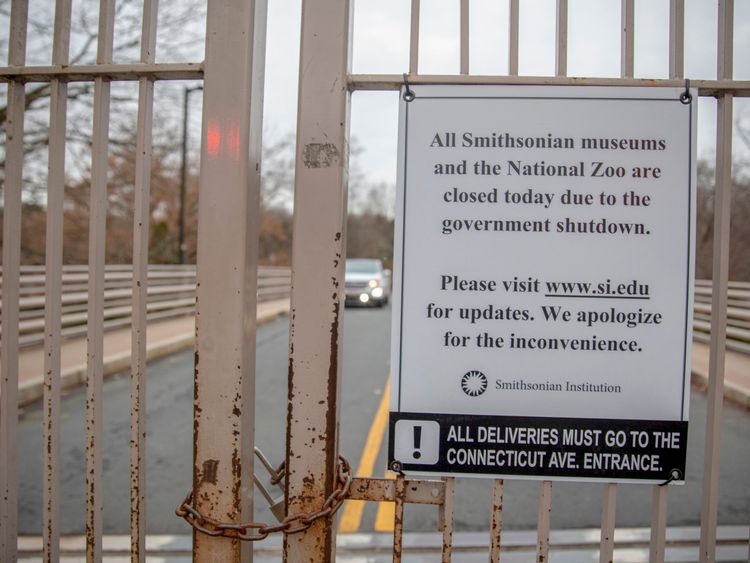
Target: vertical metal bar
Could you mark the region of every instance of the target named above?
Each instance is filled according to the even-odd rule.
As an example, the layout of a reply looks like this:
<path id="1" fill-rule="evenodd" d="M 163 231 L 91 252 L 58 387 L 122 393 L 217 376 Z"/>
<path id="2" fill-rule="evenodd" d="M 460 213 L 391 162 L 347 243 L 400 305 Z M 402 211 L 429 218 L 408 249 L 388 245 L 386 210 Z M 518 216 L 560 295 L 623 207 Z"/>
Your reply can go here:
<path id="1" fill-rule="evenodd" d="M 100 561 L 102 556 L 103 510 L 102 464 L 101 445 L 102 437 L 103 336 L 104 284 L 107 198 L 108 146 L 110 107 L 110 82 L 105 79 L 96 77 L 94 85 L 94 97 L 91 184 L 89 214 L 89 262 L 86 397 L 87 413 L 87 431 L 86 448 L 87 458 L 86 481 L 87 503 L 86 532 L 86 553 L 88 563 Z M 112 63 L 114 15 L 114 0 L 100 0 L 97 55 L 96 64 Z"/>
<path id="2" fill-rule="evenodd" d="M 178 221 L 178 243 L 177 254 L 179 263 L 184 265 L 185 261 L 184 237 L 185 235 L 185 207 L 187 176 L 187 151 L 188 129 L 189 124 L 188 120 L 190 88 L 185 87 L 183 91 L 183 121 L 181 151 L 181 163 L 180 182 L 179 201 L 180 209 Z"/>
<path id="3" fill-rule="evenodd" d="M 682 78 L 684 74 L 684 0 L 670 0 L 669 31 L 669 78 Z M 666 528 L 668 487 L 655 485 L 652 490 L 652 513 L 650 547 L 650 561 L 662 561 L 664 557 L 666 541 Z"/>
<path id="4" fill-rule="evenodd" d="M 491 526 L 490 531 L 490 559 L 491 563 L 498 563 L 500 559 L 500 553 L 502 529 L 504 485 L 503 479 L 497 479 L 493 481 L 492 500 Z"/>
<path id="5" fill-rule="evenodd" d="M 24 121 L 25 91 L 23 83 L 10 82 L 7 91 L 8 111 L 6 123 L 6 159 L 4 185 L 4 211 L 2 257 L 2 307 L 1 318 L 2 334 L 0 360 L 0 456 L 3 460 L 0 464 L 0 558 L 4 561 L 15 561 L 17 553 L 17 511 L 18 507 L 17 450 L 17 433 L 18 411 L 17 405 L 18 383 L 19 304 L 21 228 L 24 145 Z M 8 61 L 10 66 L 21 66 L 25 65 L 28 10 L 28 0 L 15 0 L 11 6 Z"/>
<path id="6" fill-rule="evenodd" d="M 411 0 L 410 40 L 409 73 L 411 75 L 416 75 L 418 71 L 419 43 L 420 21 L 420 0 Z"/>
<path id="7" fill-rule="evenodd" d="M 652 492 L 652 518 L 651 523 L 650 554 L 649 561 L 664 561 L 666 538 L 667 508 L 667 487 L 654 486 Z"/>
<path id="8" fill-rule="evenodd" d="M 508 74 L 512 76 L 517 76 L 519 71 L 519 0 L 509 0 L 509 57 Z"/>
<path id="9" fill-rule="evenodd" d="M 717 134 L 712 277 L 713 283 L 711 310 L 711 331 L 707 401 L 706 436 L 702 498 L 701 523 L 700 562 L 715 561 L 721 435 L 725 358 L 731 199 L 732 130 L 733 98 L 731 92 L 718 97 L 717 108 Z M 732 0 L 719 0 L 718 32 L 718 79 L 731 79 L 733 60 L 733 13 L 734 4 Z"/>
<path id="10" fill-rule="evenodd" d="M 346 197 L 348 159 L 349 95 L 347 86 L 350 46 L 351 13 L 349 0 L 309 0 L 303 3 L 296 159 L 289 362 L 289 385 L 286 448 L 287 485 L 286 504 L 287 514 L 319 510 L 335 484 L 337 454 L 341 356 L 342 352 L 341 301 L 344 280 Z M 333 523 L 327 519 L 317 520 L 307 531 L 284 537 L 284 561 L 332 561 L 335 542 Z"/>
<path id="11" fill-rule="evenodd" d="M 621 0 L 621 77 L 625 78 L 634 76 L 634 0 Z"/>
<path id="12" fill-rule="evenodd" d="M 616 514 L 617 484 L 609 484 L 605 485 L 603 500 L 603 505 L 601 526 L 600 554 L 599 559 L 600 563 L 612 563 L 613 559 L 615 522 Z"/>
<path id="13" fill-rule="evenodd" d="M 146 505 L 145 501 L 146 371 L 146 353 L 147 335 L 146 318 L 148 275 L 151 158 L 152 154 L 152 121 L 154 82 L 147 78 L 140 78 L 139 85 L 137 138 L 136 143 L 133 237 L 132 316 L 131 363 L 130 511 L 131 561 L 135 563 L 145 562 Z M 158 5 L 158 0 L 144 0 L 143 10 L 140 63 L 155 63 L 156 34 Z"/>
<path id="14" fill-rule="evenodd" d="M 400 563 L 402 558 L 403 546 L 404 509 L 405 491 L 405 480 L 403 475 L 397 475 L 395 486 L 395 505 L 394 520 L 393 553 L 393 563 Z"/>
<path id="15" fill-rule="evenodd" d="M 469 0 L 461 0 L 460 7 L 460 74 L 465 75 L 469 74 L 470 33 L 470 19 Z"/>
<path id="16" fill-rule="evenodd" d="M 684 4 L 684 0 L 670 0 L 669 39 L 670 50 L 669 53 L 669 78 L 682 78 L 684 75 L 684 19 L 685 13 Z"/>
<path id="17" fill-rule="evenodd" d="M 555 72 L 556 76 L 567 76 L 568 36 L 568 0 L 557 0 L 556 9 L 556 61 Z"/>
<path id="18" fill-rule="evenodd" d="M 537 563 L 548 563 L 549 551 L 550 520 L 552 489 L 552 482 L 548 481 L 541 481 L 540 486 L 538 512 L 537 535 L 537 555 L 536 559 Z"/>
<path id="19" fill-rule="evenodd" d="M 450 563 L 452 556 L 452 541 L 454 512 L 455 480 L 452 476 L 443 479 L 445 483 L 445 496 L 444 503 L 442 507 L 441 525 L 442 529 L 442 563 Z"/>
<path id="20" fill-rule="evenodd" d="M 198 246 L 194 418 L 194 457 L 193 486 L 196 508 L 210 517 L 235 523 L 252 520 L 257 263 L 258 253 L 258 212 L 260 185 L 260 156 L 267 0 L 218 0 L 208 3 L 198 229 Z M 250 561 L 253 548 L 244 542 L 209 536 L 195 532 L 193 546 L 195 563 Z"/>
<path id="21" fill-rule="evenodd" d="M 43 502 L 43 558 L 46 563 L 59 561 L 60 511 L 60 396 L 62 281 L 63 229 L 67 101 L 67 84 L 56 79 L 50 84 L 50 116 L 47 203 L 45 277 L 45 326 L 43 439 L 45 456 Z M 71 0 L 56 0 L 52 60 L 53 65 L 66 65 L 69 57 L 71 14 Z"/>

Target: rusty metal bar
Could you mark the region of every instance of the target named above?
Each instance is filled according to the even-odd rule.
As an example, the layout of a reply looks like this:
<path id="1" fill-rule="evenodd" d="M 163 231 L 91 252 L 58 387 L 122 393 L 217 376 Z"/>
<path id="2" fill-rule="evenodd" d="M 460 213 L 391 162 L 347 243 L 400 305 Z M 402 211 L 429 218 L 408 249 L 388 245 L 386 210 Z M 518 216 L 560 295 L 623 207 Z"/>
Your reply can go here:
<path id="1" fill-rule="evenodd" d="M 511 76 L 517 76 L 519 72 L 519 0 L 509 0 L 509 57 L 508 74 Z"/>
<path id="2" fill-rule="evenodd" d="M 396 481 L 392 479 L 383 479 L 367 477 L 353 477 L 349 493 L 348 500 L 396 502 Z M 416 504 L 441 505 L 445 502 L 445 485 L 444 481 L 405 479 L 404 503 Z"/>
<path id="3" fill-rule="evenodd" d="M 733 99 L 731 93 L 719 97 L 717 105 L 717 139 L 716 146 L 713 260 L 712 270 L 713 288 L 711 311 L 711 332 L 707 399 L 706 434 L 701 515 L 700 562 L 715 561 L 720 459 L 721 429 L 723 401 L 727 312 L 728 270 L 730 234 L 731 199 L 732 133 Z M 719 0 L 717 78 L 722 79 L 731 79 L 733 62 L 733 20 L 734 4 L 732 0 Z"/>
<path id="4" fill-rule="evenodd" d="M 684 19 L 685 15 L 684 0 L 670 0 L 669 39 L 669 78 L 682 78 L 684 75 Z"/>
<path id="5" fill-rule="evenodd" d="M 2 283 L 3 299 L 1 316 L 2 336 L 0 359 L 0 454 L 3 460 L 0 464 L 0 560 L 15 561 L 17 554 L 17 527 L 18 493 L 17 459 L 18 389 L 19 299 L 22 198 L 23 181 L 25 88 L 22 83 L 10 82 L 7 92 L 8 111 L 6 123 L 6 159 L 4 185 L 4 211 L 2 257 L 3 275 Z M 25 63 L 28 8 L 28 0 L 14 0 L 11 5 L 8 64 L 21 66 Z"/>
<path id="6" fill-rule="evenodd" d="M 500 559 L 501 538 L 502 534 L 503 514 L 504 481 L 500 479 L 493 480 L 491 521 L 490 532 L 490 559 L 491 563 L 498 563 Z"/>
<path id="7" fill-rule="evenodd" d="M 409 67 L 409 75 L 415 75 L 418 73 L 419 45 L 420 21 L 420 0 L 411 0 L 410 34 Z"/>
<path id="8" fill-rule="evenodd" d="M 611 78 L 547 76 L 451 75 L 428 75 L 422 74 L 410 78 L 410 84 L 469 84 L 492 85 L 569 85 L 592 86 L 663 87 L 684 87 L 684 80 L 670 79 L 659 79 Z M 691 88 L 696 88 L 701 97 L 716 97 L 730 92 L 734 97 L 750 97 L 750 80 L 739 80 L 691 80 Z M 354 74 L 349 76 L 349 87 L 351 91 L 364 90 L 374 91 L 387 90 L 398 90 L 403 84 L 403 76 L 390 74 Z"/>
<path id="9" fill-rule="evenodd" d="M 345 252 L 346 185 L 347 181 L 349 111 L 347 76 L 350 58 L 351 13 L 349 0 L 307 0 L 302 7 L 302 32 L 300 44 L 300 73 L 295 177 L 294 226 L 289 362 L 289 385 L 286 448 L 287 485 L 287 514 L 317 511 L 333 489 L 336 478 L 337 441 L 342 344 L 341 316 Z M 284 538 L 284 561 L 330 561 L 333 556 L 334 527 L 329 519 L 316 521 L 307 531 Z"/>
<path id="10" fill-rule="evenodd" d="M 634 0 L 621 0 L 621 77 L 626 78 L 632 78 L 634 74 Z"/>
<path id="11" fill-rule="evenodd" d="M 141 78 L 139 84 L 135 171 L 133 238 L 132 316 L 131 347 L 131 407 L 130 450 L 130 524 L 131 558 L 132 563 L 145 562 L 146 506 L 145 458 L 146 450 L 146 373 L 148 261 L 150 217 L 150 187 L 152 144 L 152 123 L 154 82 L 147 78 Z M 155 60 L 158 0 L 144 0 L 143 9 L 140 62 L 151 65 Z"/>
<path id="12" fill-rule="evenodd" d="M 402 560 L 403 544 L 404 515 L 405 495 L 405 480 L 403 475 L 397 475 L 395 482 L 395 504 L 394 523 L 393 546 L 393 563 L 398 563 Z"/>
<path id="13" fill-rule="evenodd" d="M 568 0 L 557 0 L 556 7 L 556 53 L 555 76 L 567 76 L 568 36 Z"/>
<path id="14" fill-rule="evenodd" d="M 208 3 L 200 182 L 199 193 L 196 336 L 194 406 L 194 449 L 193 488 L 196 508 L 210 518 L 237 523 L 252 520 L 256 310 L 259 193 L 260 189 L 260 156 L 267 1 L 219 0 Z M 252 557 L 252 547 L 238 541 L 195 533 L 193 546 L 195 563 L 249 561 Z"/>
<path id="15" fill-rule="evenodd" d="M 39 82 L 50 82 L 54 79 L 64 80 L 68 82 L 91 82 L 98 78 L 102 78 L 112 81 L 137 81 L 144 77 L 150 78 L 154 80 L 191 80 L 203 78 L 203 63 L 169 63 L 147 64 L 142 63 L 114 64 L 110 63 L 105 64 L 60 66 L 17 66 L 0 67 L 0 82 L 17 81 L 26 83 Z"/>
<path id="16" fill-rule="evenodd" d="M 552 481 L 543 481 L 540 483 L 537 525 L 537 550 L 536 559 L 537 563 L 547 563 L 549 560 L 549 547 L 551 503 L 552 497 Z"/>
<path id="17" fill-rule="evenodd" d="M 469 0 L 461 0 L 460 5 L 460 74 L 465 75 L 469 75 L 470 58 L 469 60 L 470 48 L 470 11 Z"/>
<path id="18" fill-rule="evenodd" d="M 601 524 L 601 535 L 599 559 L 600 563 L 612 563 L 613 559 L 617 493 L 617 484 L 605 484 L 603 499 L 603 504 Z"/>
<path id="19" fill-rule="evenodd" d="M 47 192 L 46 248 L 45 257 L 45 298 L 44 381 L 43 441 L 45 458 L 43 500 L 43 561 L 50 563 L 59 561 L 60 519 L 60 395 L 62 292 L 63 230 L 67 102 L 67 84 L 56 79 L 52 81 L 50 89 L 50 117 Z M 56 0 L 52 57 L 53 64 L 66 64 L 69 59 L 71 13 L 71 0 Z"/>
<path id="20" fill-rule="evenodd" d="M 442 563 L 450 563 L 452 556 L 452 542 L 454 515 L 455 479 L 451 477 L 444 478 L 445 486 L 445 500 L 440 512 L 440 524 L 442 535 L 442 554 L 441 559 Z"/>
<path id="21" fill-rule="evenodd" d="M 651 527 L 650 550 L 649 561 L 663 561 L 665 553 L 667 518 L 667 487 L 654 486 L 652 492 L 652 514 Z"/>
<path id="22" fill-rule="evenodd" d="M 86 399 L 87 426 L 86 449 L 87 458 L 86 479 L 87 506 L 86 519 L 86 553 L 88 563 L 101 561 L 102 555 L 103 515 L 102 457 L 101 452 L 102 428 L 104 284 L 107 201 L 108 145 L 110 110 L 110 82 L 102 78 L 95 78 L 94 96 L 91 183 L 89 213 L 89 264 L 87 354 Z M 113 54 L 114 0 L 100 0 L 98 40 L 96 61 L 100 64 L 111 63 Z"/>

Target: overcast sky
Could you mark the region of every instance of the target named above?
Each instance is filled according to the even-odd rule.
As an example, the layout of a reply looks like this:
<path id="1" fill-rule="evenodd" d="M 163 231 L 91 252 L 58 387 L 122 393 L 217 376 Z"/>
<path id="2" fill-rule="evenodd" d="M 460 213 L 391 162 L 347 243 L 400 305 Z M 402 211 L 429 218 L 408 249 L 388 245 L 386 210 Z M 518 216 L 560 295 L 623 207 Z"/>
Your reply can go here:
<path id="1" fill-rule="evenodd" d="M 300 0 L 271 0 L 269 5 L 265 115 L 265 126 L 272 136 L 295 130 L 300 18 Z M 353 73 L 402 73 L 407 70 L 410 2 L 406 0 L 355 0 L 354 5 Z M 617 77 L 620 71 L 619 52 L 620 0 L 569 0 L 569 46 L 568 71 L 571 76 Z M 398 97 L 395 92 L 355 92 L 352 98 L 351 133 L 363 150 L 355 162 L 373 180 L 395 183 Z M 430 0 L 421 2 L 420 72 L 430 74 L 457 74 L 459 69 L 459 0 Z M 508 0 L 471 0 L 470 73 L 475 74 L 507 74 L 508 44 Z M 520 5 L 520 37 L 519 74 L 524 75 L 554 75 L 555 0 L 521 0 Z M 637 77 L 667 78 L 668 73 L 668 34 L 669 0 L 636 0 L 635 73 Z M 686 0 L 685 76 L 694 79 L 716 78 L 717 1 L 713 0 Z M 735 2 L 734 73 L 736 79 L 750 79 L 750 1 Z M 701 98 L 699 106 L 699 156 L 709 157 L 713 153 L 715 140 L 715 100 Z M 750 130 L 750 109 L 743 99 L 735 102 L 735 116 L 744 120 Z M 738 151 L 743 148 L 740 139 L 734 139 Z"/>

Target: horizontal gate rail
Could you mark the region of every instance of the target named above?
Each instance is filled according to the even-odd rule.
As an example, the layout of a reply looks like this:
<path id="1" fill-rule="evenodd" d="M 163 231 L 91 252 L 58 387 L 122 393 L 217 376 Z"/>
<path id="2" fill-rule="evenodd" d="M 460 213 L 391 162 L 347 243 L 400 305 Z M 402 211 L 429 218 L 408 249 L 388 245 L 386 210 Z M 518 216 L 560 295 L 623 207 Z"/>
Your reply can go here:
<path id="1" fill-rule="evenodd" d="M 68 82 L 91 82 L 97 78 L 115 81 L 137 81 L 142 78 L 147 78 L 151 80 L 191 80 L 203 78 L 203 63 L 163 63 L 145 64 L 141 63 L 123 64 L 111 64 L 56 66 L 36 66 L 16 67 L 12 66 L 0 67 L 0 82 L 35 83 L 49 82 L 56 79 Z"/>
<path id="2" fill-rule="evenodd" d="M 545 85 L 590 86 L 675 87 L 685 87 L 685 79 L 667 79 L 609 78 L 589 77 L 535 76 L 459 75 L 452 74 L 440 75 L 409 75 L 409 83 L 413 85 Z M 728 93 L 735 97 L 750 97 L 750 80 L 730 80 L 690 79 L 690 86 L 698 89 L 699 96 L 714 97 Z M 372 91 L 389 90 L 398 91 L 403 84 L 403 76 L 392 74 L 350 74 L 349 79 L 349 86 L 352 91 L 363 90 Z"/>

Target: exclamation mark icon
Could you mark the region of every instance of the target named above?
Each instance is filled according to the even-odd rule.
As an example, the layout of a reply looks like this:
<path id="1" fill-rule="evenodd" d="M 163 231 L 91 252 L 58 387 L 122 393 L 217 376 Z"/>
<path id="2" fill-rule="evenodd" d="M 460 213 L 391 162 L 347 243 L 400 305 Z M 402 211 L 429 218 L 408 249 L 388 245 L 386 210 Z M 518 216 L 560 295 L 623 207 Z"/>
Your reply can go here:
<path id="1" fill-rule="evenodd" d="M 413 440 L 414 446 L 413 459 L 421 459 L 421 452 L 419 451 L 421 447 L 421 443 L 422 427 L 420 426 L 413 426 Z"/>

